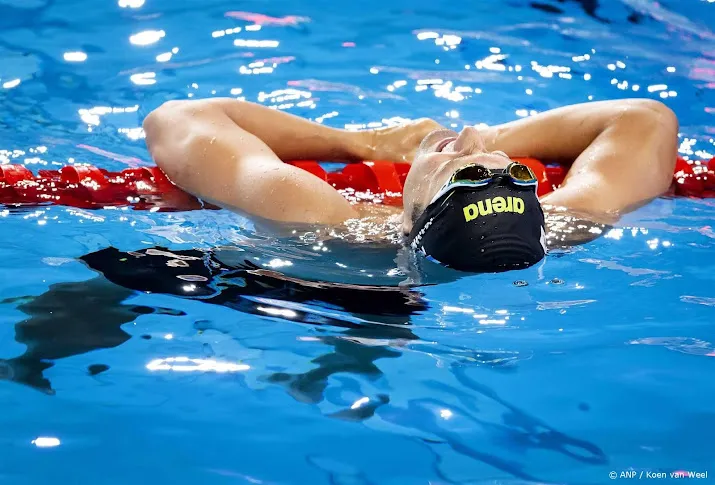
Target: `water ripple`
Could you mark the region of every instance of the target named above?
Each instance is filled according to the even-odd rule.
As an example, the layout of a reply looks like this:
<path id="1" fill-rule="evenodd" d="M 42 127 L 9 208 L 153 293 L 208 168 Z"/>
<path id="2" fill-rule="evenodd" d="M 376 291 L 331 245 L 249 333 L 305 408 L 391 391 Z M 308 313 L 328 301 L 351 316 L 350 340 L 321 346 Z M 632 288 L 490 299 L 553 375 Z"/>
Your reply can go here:
<path id="1" fill-rule="evenodd" d="M 685 295 L 680 297 L 680 301 L 687 303 L 689 303 L 708 306 L 715 307 L 715 297 L 703 297 L 689 296 Z"/>

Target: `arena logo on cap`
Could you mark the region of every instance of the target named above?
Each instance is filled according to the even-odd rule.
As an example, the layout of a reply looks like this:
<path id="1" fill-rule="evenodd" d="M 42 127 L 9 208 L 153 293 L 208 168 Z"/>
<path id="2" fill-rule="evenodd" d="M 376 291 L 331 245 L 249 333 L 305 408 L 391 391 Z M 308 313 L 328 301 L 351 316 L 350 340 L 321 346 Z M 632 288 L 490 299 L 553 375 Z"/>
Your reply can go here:
<path id="1" fill-rule="evenodd" d="M 477 202 L 463 207 L 464 216 L 467 223 L 481 216 L 485 216 L 494 213 L 510 212 L 520 214 L 524 214 L 524 201 L 520 197 L 496 197 Z"/>

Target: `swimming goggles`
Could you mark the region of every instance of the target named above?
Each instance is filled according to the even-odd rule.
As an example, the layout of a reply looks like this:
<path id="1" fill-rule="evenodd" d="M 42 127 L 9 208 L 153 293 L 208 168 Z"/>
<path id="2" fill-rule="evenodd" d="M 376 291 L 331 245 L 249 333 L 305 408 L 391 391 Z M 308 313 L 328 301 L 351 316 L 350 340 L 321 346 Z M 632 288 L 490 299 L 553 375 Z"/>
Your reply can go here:
<path id="1" fill-rule="evenodd" d="M 430 203 L 432 203 L 438 200 L 447 192 L 459 187 L 483 187 L 489 185 L 495 177 L 508 177 L 513 184 L 522 187 L 532 187 L 536 190 L 538 185 L 538 181 L 533 171 L 527 166 L 516 162 L 512 162 L 504 169 L 490 169 L 478 164 L 473 164 L 465 166 L 457 170 L 437 193 Z"/>

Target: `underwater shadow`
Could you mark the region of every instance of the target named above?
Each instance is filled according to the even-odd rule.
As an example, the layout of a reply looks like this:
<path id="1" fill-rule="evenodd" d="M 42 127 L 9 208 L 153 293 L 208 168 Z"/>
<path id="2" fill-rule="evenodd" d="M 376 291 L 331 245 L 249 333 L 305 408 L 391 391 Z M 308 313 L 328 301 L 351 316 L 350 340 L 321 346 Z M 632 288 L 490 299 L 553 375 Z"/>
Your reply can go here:
<path id="1" fill-rule="evenodd" d="M 311 361 L 316 366 L 303 373 L 274 372 L 263 377 L 264 381 L 281 386 L 298 402 L 313 405 L 325 401 L 331 376 L 351 373 L 374 381 L 384 375 L 376 361 L 401 357 L 401 345 L 418 340 L 410 321 L 412 316 L 429 308 L 421 293 L 414 289 L 305 281 L 259 267 L 247 260 L 229 267 L 214 257 L 211 251 L 194 250 L 176 251 L 155 247 L 129 252 L 108 248 L 80 257 L 87 266 L 102 275 L 88 281 L 54 284 L 41 296 L 8 300 L 1 303 L 14 304 L 30 317 L 15 324 L 15 339 L 27 347 L 25 353 L 16 358 L 0 361 L 0 377 L 50 394 L 54 393 L 51 382 L 44 374 L 56 360 L 97 350 L 117 347 L 131 338 L 121 327 L 142 315 L 153 313 L 183 317 L 186 313 L 170 308 L 138 306 L 123 303 L 138 292 L 165 294 L 231 308 L 243 313 L 267 316 L 266 309 L 278 310 L 272 314 L 286 321 L 326 327 L 326 335 L 315 336 L 328 350 Z M 451 366 L 453 375 L 470 393 L 441 382 L 425 382 L 433 390 L 457 397 L 462 406 L 450 406 L 459 416 L 488 433 L 491 442 L 499 442 L 508 448 L 549 450 L 585 464 L 600 465 L 607 462 L 605 455 L 595 444 L 568 436 L 506 401 L 489 388 L 471 379 L 466 373 L 470 366 L 460 363 Z M 440 418 L 439 409 L 449 406 L 432 397 L 409 400 L 405 408 L 390 403 L 390 395 L 378 394 L 359 407 L 349 406 L 327 415 L 331 418 L 358 422 L 374 417 L 396 426 L 416 430 L 435 456 L 435 472 L 446 481 L 451 482 L 440 469 L 438 446 L 444 445 L 456 452 L 525 480 L 537 480 L 522 464 L 501 457 L 496 450 L 480 449 L 480 443 L 472 443 L 461 433 L 450 430 Z M 197 330 L 213 329 L 230 335 L 230 330 L 208 321 L 196 321 Z M 479 355 L 487 366 L 492 359 L 497 370 L 504 356 Z M 107 371 L 109 366 L 98 364 L 88 367 L 89 376 Z M 495 422 L 492 410 L 480 416 L 485 406 L 502 409 Z"/>
<path id="2" fill-rule="evenodd" d="M 0 378 L 29 386 L 46 393 L 54 393 L 51 383 L 43 374 L 56 360 L 97 350 L 117 347 L 132 337 L 120 327 L 143 315 L 154 313 L 184 317 L 184 312 L 168 308 L 131 305 L 123 302 L 138 292 L 165 294 L 230 308 L 243 313 L 284 319 L 291 322 L 345 329 L 341 334 L 316 337 L 332 350 L 312 361 L 319 367 L 302 374 L 277 373 L 266 376 L 264 380 L 284 386 L 293 397 L 302 402 L 319 402 L 332 374 L 350 372 L 376 378 L 383 374 L 375 364 L 376 359 L 398 357 L 401 353 L 384 345 L 364 345 L 365 340 L 375 340 L 404 342 L 418 338 L 409 327 L 411 316 L 428 308 L 420 293 L 407 288 L 359 285 L 305 281 L 261 268 L 247 260 L 228 266 L 216 259 L 210 251 L 193 250 L 177 251 L 157 247 L 123 253 L 115 248 L 108 248 L 82 256 L 80 260 L 103 276 L 86 281 L 54 284 L 43 295 L 5 300 L 4 304 L 19 304 L 17 308 L 30 317 L 15 324 L 15 340 L 26 346 L 26 351 L 18 357 L 0 360 Z M 228 334 L 231 330 L 208 321 L 197 321 L 194 326 L 199 330 L 213 329 Z"/>

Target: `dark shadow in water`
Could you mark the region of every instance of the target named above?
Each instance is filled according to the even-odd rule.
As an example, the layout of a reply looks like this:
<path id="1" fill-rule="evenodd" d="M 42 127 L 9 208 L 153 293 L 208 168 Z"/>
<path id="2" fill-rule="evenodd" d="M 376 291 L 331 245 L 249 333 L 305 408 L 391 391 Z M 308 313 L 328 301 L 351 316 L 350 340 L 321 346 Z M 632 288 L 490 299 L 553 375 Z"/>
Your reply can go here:
<path id="1" fill-rule="evenodd" d="M 393 287 L 376 287 L 304 281 L 260 268 L 248 261 L 228 267 L 207 250 L 170 251 L 163 248 L 151 248 L 129 253 L 110 248 L 82 256 L 81 261 L 105 276 L 82 282 L 55 284 L 41 296 L 7 300 L 2 303 L 20 303 L 18 308 L 31 317 L 16 324 L 16 340 L 28 348 L 22 356 L 0 362 L 0 377 L 49 393 L 53 393 L 50 381 L 43 374 L 55 360 L 96 350 L 119 346 L 132 337 L 120 327 L 146 313 L 160 313 L 179 316 L 185 314 L 172 309 L 129 305 L 123 302 L 138 291 L 172 295 L 236 309 L 241 312 L 266 316 L 266 309 L 282 310 L 285 321 L 331 326 L 319 340 L 330 350 L 312 361 L 318 367 L 299 374 L 276 372 L 264 377 L 266 381 L 283 386 L 297 401 L 314 404 L 324 400 L 330 377 L 339 374 L 378 379 L 384 374 L 376 364 L 377 359 L 400 357 L 400 344 L 418 339 L 409 326 L 411 316 L 428 308 L 420 293 L 412 289 Z M 547 449 L 588 464 L 603 464 L 606 460 L 603 452 L 594 444 L 567 436 L 500 398 L 490 389 L 470 379 L 465 373 L 469 366 L 459 363 L 451 366 L 453 375 L 473 394 L 437 381 L 424 383 L 440 393 L 452 394 L 462 404 L 461 409 L 450 406 L 460 417 L 483 429 L 490 438 L 510 448 L 532 448 Z M 447 406 L 432 398 L 410 400 L 406 409 L 391 405 L 389 395 L 379 394 L 355 409 L 350 406 L 329 415 L 337 419 L 359 421 L 375 416 L 396 426 L 414 429 L 431 448 L 444 444 L 456 452 L 523 479 L 538 480 L 525 470 L 523 464 L 507 460 L 492 451 L 480 450 L 480 444 L 466 441 L 463 433 L 452 431 L 439 416 L 439 409 Z M 213 327 L 213 322 L 199 321 L 194 324 L 199 329 L 213 328 L 231 335 L 233 329 Z M 108 366 L 97 362 L 88 368 L 89 375 L 107 372 Z M 439 468 L 441 457 L 435 456 L 435 473 L 449 481 Z M 493 419 L 493 407 L 503 408 L 500 423 Z M 491 408 L 482 419 L 479 410 L 486 405 Z M 479 357 L 490 360 L 486 352 Z M 336 334 L 334 327 L 345 329 Z M 498 355 L 494 362 L 504 360 Z"/>
<path id="2" fill-rule="evenodd" d="M 169 309 L 128 305 L 122 302 L 138 291 L 173 295 L 231 308 L 243 313 L 270 316 L 272 310 L 282 312 L 286 320 L 321 326 L 326 325 L 347 329 L 341 335 L 318 337 L 334 351 L 314 360 L 318 368 L 299 375 L 276 373 L 265 378 L 286 386 L 291 395 L 304 402 L 319 402 L 331 374 L 343 372 L 379 377 L 382 373 L 374 364 L 376 359 L 397 357 L 401 354 L 384 346 L 363 345 L 359 342 L 364 339 L 411 340 L 417 339 L 408 326 L 411 315 L 428 308 L 417 291 L 393 287 L 377 287 L 303 281 L 261 268 L 247 261 L 229 268 L 213 257 L 211 252 L 197 250 L 173 251 L 162 248 L 151 248 L 133 252 L 121 252 L 112 247 L 83 256 L 80 260 L 105 276 L 82 282 L 55 284 L 39 297 L 7 300 L 2 303 L 21 303 L 17 308 L 30 316 L 15 326 L 16 340 L 28 347 L 20 357 L 0 361 L 0 377 L 52 393 L 51 383 L 42 374 L 55 360 L 100 349 L 116 347 L 131 337 L 120 327 L 146 313 L 185 314 Z M 198 330 L 212 329 L 213 322 L 199 321 L 194 324 Z M 229 334 L 231 329 L 215 328 Z"/>
<path id="3" fill-rule="evenodd" d="M 531 2 L 530 5 L 532 8 L 543 11 L 549 13 L 559 14 L 563 14 L 564 10 L 556 6 L 547 3 L 535 2 Z"/>
<path id="4" fill-rule="evenodd" d="M 606 23 L 610 23 L 610 21 L 602 17 L 597 14 L 597 10 L 599 7 L 599 0 L 557 0 L 561 3 L 566 3 L 564 2 L 569 1 L 580 4 L 583 11 L 589 16 L 601 22 Z"/>
<path id="5" fill-rule="evenodd" d="M 117 347 L 132 337 L 121 329 L 122 325 L 133 321 L 141 315 L 152 313 L 181 314 L 173 310 L 130 305 L 121 303 L 135 292 L 117 286 L 102 278 L 95 278 L 89 281 L 54 284 L 46 292 L 38 297 L 17 298 L 1 301 L 5 304 L 20 303 L 17 308 L 31 317 L 15 324 L 15 340 L 28 348 L 21 356 L 8 360 L 0 359 L 0 378 L 27 385 L 47 393 L 54 393 L 50 383 L 42 373 L 53 365 L 52 361 L 96 350 Z"/>
<path id="6" fill-rule="evenodd" d="M 429 381 L 425 384 L 443 394 L 452 395 L 462 406 L 450 405 L 433 398 L 410 399 L 404 409 L 394 405 L 380 410 L 376 413 L 380 418 L 393 424 L 415 430 L 418 436 L 428 434 L 432 438 L 423 438 L 429 445 L 445 444 L 454 451 L 489 465 L 521 479 L 542 483 L 539 479 L 525 470 L 523 464 L 503 458 L 490 451 L 495 445 L 524 454 L 531 450 L 546 450 L 561 454 L 583 464 L 602 465 L 608 463 L 608 458 L 598 446 L 588 441 L 575 438 L 563 433 L 505 400 L 490 388 L 475 381 L 467 375 L 468 367 L 452 365 L 452 373 L 461 385 L 473 392 L 469 393 L 462 389 L 437 381 Z M 484 449 L 464 439 L 472 434 L 463 431 L 474 427 L 490 438 L 488 443 L 481 443 Z M 456 425 L 457 430 L 452 430 L 440 415 L 447 408 L 460 420 Z M 453 483 L 439 467 L 442 459 L 435 451 L 436 473 L 447 482 Z M 502 422 L 496 422 L 492 417 L 498 409 Z M 483 410 L 489 418 L 485 419 L 478 417 Z"/>
<path id="7" fill-rule="evenodd" d="M 599 0 L 554 0 L 560 4 L 571 3 L 575 3 L 579 4 L 584 13 L 590 17 L 602 23 L 611 23 L 611 21 L 597 14 L 597 10 L 599 9 Z M 542 0 L 538 1 L 533 1 L 529 3 L 529 7 L 548 13 L 560 15 L 564 14 L 564 10 L 553 3 L 553 0 L 549 4 L 547 0 Z"/>
<path id="8" fill-rule="evenodd" d="M 12 5 L 4 4 L 0 4 L 0 30 L 6 32 L 14 30 L 27 29 L 35 29 L 40 30 L 52 28 L 66 28 L 69 24 L 66 22 L 55 20 L 46 20 L 43 15 L 52 7 L 56 0 L 46 0 L 45 4 L 30 8 L 19 8 Z"/>

